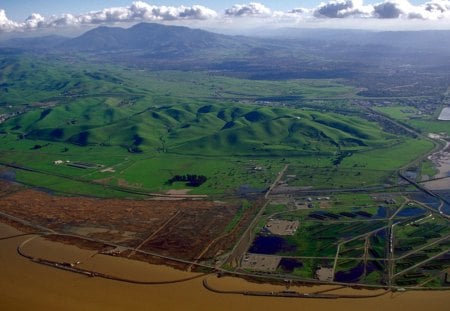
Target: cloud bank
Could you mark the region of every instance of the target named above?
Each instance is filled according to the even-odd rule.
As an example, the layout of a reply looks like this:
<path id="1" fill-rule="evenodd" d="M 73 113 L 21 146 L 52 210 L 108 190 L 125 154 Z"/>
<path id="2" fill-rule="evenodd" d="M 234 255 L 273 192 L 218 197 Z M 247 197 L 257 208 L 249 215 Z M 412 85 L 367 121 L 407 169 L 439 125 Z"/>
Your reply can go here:
<path id="1" fill-rule="evenodd" d="M 22 22 L 13 21 L 8 18 L 5 11 L 0 8 L 0 32 L 21 31 L 36 29 L 49 29 L 61 27 L 82 26 L 95 26 L 101 24 L 115 24 L 147 21 L 151 22 L 178 21 L 213 21 L 217 23 L 236 20 L 240 22 L 244 19 L 250 19 L 254 21 L 259 19 L 275 23 L 280 21 L 303 22 L 315 22 L 327 20 L 348 20 L 364 22 L 380 20 L 396 20 L 409 21 L 413 20 L 436 21 L 446 21 L 450 26 L 450 0 L 432 0 L 419 5 L 413 5 L 407 0 L 387 0 L 378 3 L 365 5 L 362 0 L 332 0 L 328 2 L 323 2 L 313 9 L 303 8 L 295 8 L 286 12 L 274 11 L 261 3 L 253 2 L 246 4 L 236 4 L 220 13 L 201 5 L 185 6 L 156 6 L 143 1 L 135 1 L 130 6 L 109 8 L 77 15 L 68 13 L 64 15 L 45 17 L 35 12 Z"/>
<path id="2" fill-rule="evenodd" d="M 31 14 L 24 22 L 15 22 L 8 19 L 4 10 L 0 10 L 0 31 L 24 30 L 31 29 L 46 28 L 66 26 L 75 26 L 107 24 L 130 22 L 149 21 L 157 22 L 162 21 L 189 20 L 208 20 L 216 18 L 217 14 L 215 11 L 200 5 L 194 5 L 190 7 L 182 6 L 177 7 L 169 6 L 155 6 L 142 1 L 137 1 L 126 7 L 120 7 L 108 8 L 98 11 L 94 11 L 78 15 L 74 15 L 69 13 L 61 16 L 52 16 L 47 19 L 36 13 Z"/>

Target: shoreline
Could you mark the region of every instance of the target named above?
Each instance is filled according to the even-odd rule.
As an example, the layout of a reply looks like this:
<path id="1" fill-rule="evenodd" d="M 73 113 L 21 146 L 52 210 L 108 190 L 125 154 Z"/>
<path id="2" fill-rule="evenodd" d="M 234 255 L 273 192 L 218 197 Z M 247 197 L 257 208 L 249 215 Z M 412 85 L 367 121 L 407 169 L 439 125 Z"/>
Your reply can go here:
<path id="1" fill-rule="evenodd" d="M 57 306 L 66 310 L 77 310 L 81 306 L 88 310 L 104 309 L 119 310 L 130 307 L 141 309 L 151 309 L 151 305 L 157 305 L 159 310 L 172 310 L 176 309 L 191 310 L 229 310 L 230 303 L 238 309 L 259 310 L 267 308 L 308 306 L 320 311 L 334 308 L 338 310 L 381 310 L 396 310 L 399 306 L 408 305 L 410 310 L 424 310 L 426 298 L 433 298 L 433 310 L 445 310 L 450 300 L 450 295 L 446 291 L 392 293 L 376 298 L 348 299 L 286 299 L 286 297 L 259 297 L 240 295 L 222 295 L 208 291 L 203 286 L 201 278 L 175 284 L 163 284 L 154 286 L 127 284 L 105 279 L 88 277 L 36 264 L 19 256 L 14 248 L 28 238 L 19 236 L 0 241 L 2 252 L 0 256 L 0 265 L 9 267 L 0 280 L 0 298 L 4 302 L 5 310 L 26 310 L 33 306 L 35 310 L 42 310 Z M 171 277 L 183 277 L 196 275 L 191 272 L 185 272 L 164 266 L 150 264 L 138 261 L 108 256 L 95 256 L 93 261 L 87 264 L 88 267 L 96 267 L 106 264 L 110 270 L 130 275 L 151 278 L 155 280 Z M 285 291 L 285 286 L 251 283 L 241 278 L 227 277 L 209 279 L 209 284 L 222 290 L 236 290 L 260 292 Z M 69 245 L 60 244 L 44 240 L 46 254 L 59 257 L 63 252 L 65 259 L 78 258 L 89 258 L 93 252 Z M 336 286 L 322 285 L 293 287 L 289 290 L 307 293 L 335 291 Z M 1 238 L 21 232 L 1 222 L 0 227 Z M 341 290 L 343 294 L 361 294 L 363 290 L 345 288 Z M 34 245 L 30 251 L 42 250 L 42 245 Z M 417 304 L 417 297 L 421 297 L 422 304 Z M 47 284 L 43 285 L 40 280 L 45 279 Z M 148 301 L 136 297 L 148 297 Z"/>

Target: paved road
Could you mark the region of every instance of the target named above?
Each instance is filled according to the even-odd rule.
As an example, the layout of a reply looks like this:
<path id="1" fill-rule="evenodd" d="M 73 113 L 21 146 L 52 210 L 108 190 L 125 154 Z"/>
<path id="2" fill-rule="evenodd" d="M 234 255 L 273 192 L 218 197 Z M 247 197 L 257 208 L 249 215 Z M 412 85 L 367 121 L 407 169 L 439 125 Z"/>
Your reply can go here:
<path id="1" fill-rule="evenodd" d="M 233 248 L 226 262 L 234 266 L 239 265 L 240 260 L 243 255 L 243 253 L 247 251 L 251 244 L 253 239 L 253 231 L 260 218 L 268 204 L 269 204 L 270 200 L 267 200 L 261 208 L 236 244 Z M 284 174 L 287 169 L 289 165 L 287 164 L 278 174 L 276 179 L 271 185 L 263 198 L 268 199 L 271 192 L 276 186 Z"/>
<path id="2" fill-rule="evenodd" d="M 273 183 L 271 185 L 266 193 L 264 197 L 267 199 L 270 194 L 272 191 L 277 185 L 279 181 L 280 181 L 288 167 L 289 167 L 289 164 L 286 164 L 283 169 L 279 172 L 277 177 Z"/>

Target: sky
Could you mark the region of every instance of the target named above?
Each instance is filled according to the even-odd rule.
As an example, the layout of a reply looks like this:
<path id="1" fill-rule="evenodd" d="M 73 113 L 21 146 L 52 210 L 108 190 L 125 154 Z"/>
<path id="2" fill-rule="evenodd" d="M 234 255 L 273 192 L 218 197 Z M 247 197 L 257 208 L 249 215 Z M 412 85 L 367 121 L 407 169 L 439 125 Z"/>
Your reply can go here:
<path id="1" fill-rule="evenodd" d="M 450 0 L 323 0 L 264 0 L 252 2 L 242 2 L 234 0 L 199 0 L 189 1 L 175 0 L 161 1 L 137 0 L 0 0 L 0 33 L 52 31 L 56 32 L 69 29 L 84 29 L 104 25 L 125 26 L 139 22 L 154 22 L 193 25 L 200 28 L 279 27 L 337 28 L 386 29 L 450 29 Z"/>
<path id="2" fill-rule="evenodd" d="M 2 0 L 0 3 L 0 9 L 4 9 L 8 14 L 11 19 L 26 19 L 32 13 L 39 13 L 43 15 L 51 15 L 69 13 L 82 13 L 94 10 L 100 10 L 104 8 L 110 7 L 129 6 L 133 0 L 79 0 L 75 1 L 71 0 Z M 167 1 L 147 1 L 149 4 L 171 6 L 179 6 L 183 5 L 187 6 L 198 5 L 202 5 L 218 11 L 224 11 L 235 4 L 241 4 L 245 2 L 233 0 L 222 0 L 218 1 L 208 0 L 191 1 L 173 0 Z M 314 0 L 299 1 L 297 0 L 268 0 L 263 3 L 274 10 L 288 10 L 299 6 L 312 7 L 320 3 L 320 1 Z"/>

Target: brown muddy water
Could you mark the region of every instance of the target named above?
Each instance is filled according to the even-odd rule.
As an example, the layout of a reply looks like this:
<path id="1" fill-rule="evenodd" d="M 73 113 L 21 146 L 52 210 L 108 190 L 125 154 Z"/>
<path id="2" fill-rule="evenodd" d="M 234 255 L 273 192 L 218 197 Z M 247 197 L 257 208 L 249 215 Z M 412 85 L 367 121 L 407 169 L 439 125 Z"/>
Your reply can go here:
<path id="1" fill-rule="evenodd" d="M 167 310 L 283 310 L 304 310 L 325 311 L 380 310 L 384 311 L 397 310 L 411 311 L 418 310 L 436 311 L 448 310 L 450 303 L 450 292 L 412 292 L 389 294 L 377 298 L 363 299 L 344 299 L 332 300 L 254 297 L 239 295 L 224 295 L 210 292 L 203 287 L 201 278 L 181 283 L 165 285 L 136 285 L 98 278 L 93 278 L 37 264 L 19 256 L 16 251 L 16 246 L 30 237 L 18 237 L 0 241 L 0 310 Z M 163 266 L 157 266 L 135 261 L 100 255 L 93 256 L 95 252 L 78 249 L 77 247 L 36 239 L 23 248 L 27 253 L 48 259 L 65 261 L 80 260 L 83 268 L 94 269 L 111 274 L 149 281 L 160 281 L 184 278 L 194 275 Z M 285 289 L 277 286 L 255 284 L 236 278 L 221 278 L 209 277 L 211 286 L 226 290 L 257 290 L 277 291 Z M 6 225 L 0 223 L 0 238 L 11 236 L 20 232 Z M 322 291 L 331 287 L 322 287 L 294 288 L 290 289 L 306 292 Z M 348 289 L 340 293 L 362 294 L 368 292 Z"/>

